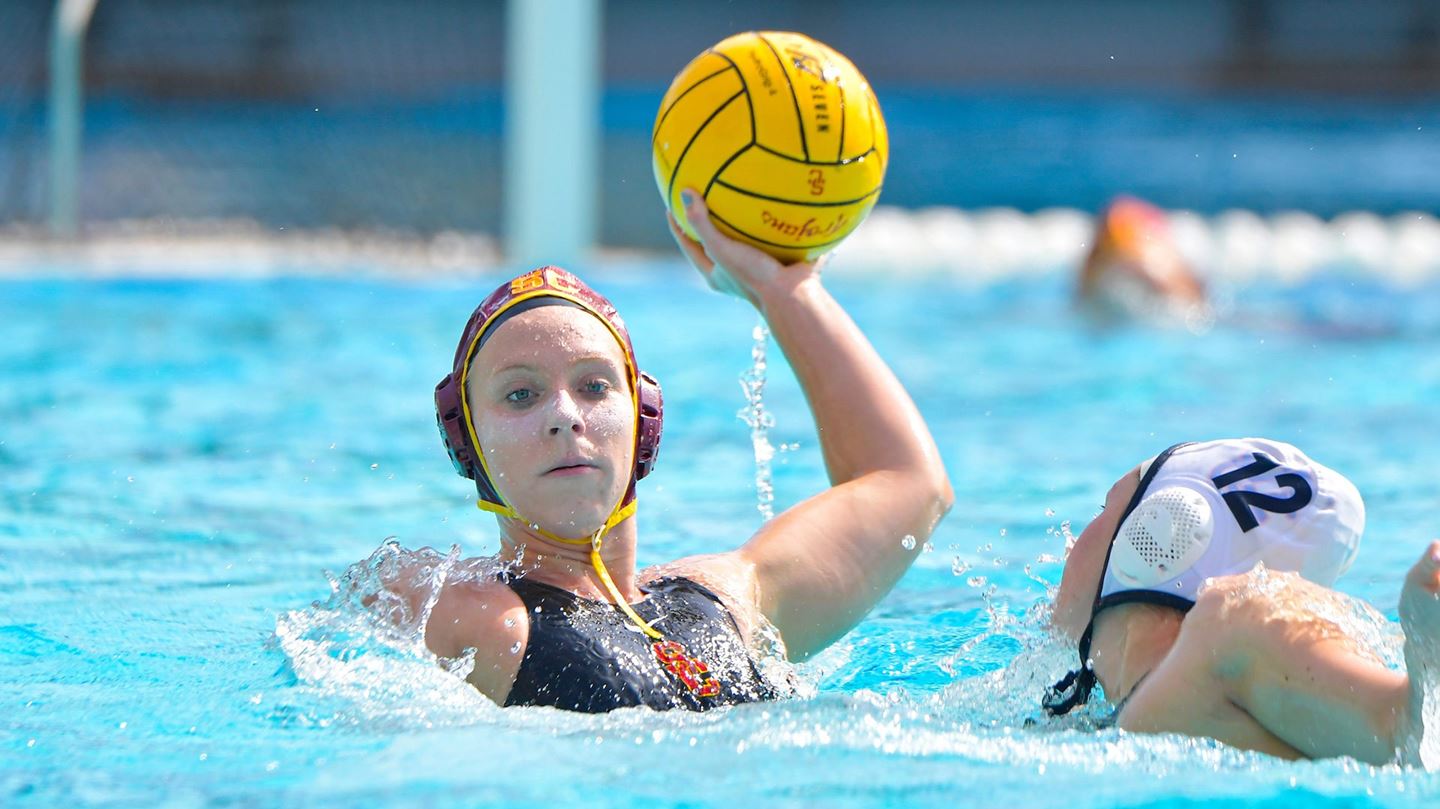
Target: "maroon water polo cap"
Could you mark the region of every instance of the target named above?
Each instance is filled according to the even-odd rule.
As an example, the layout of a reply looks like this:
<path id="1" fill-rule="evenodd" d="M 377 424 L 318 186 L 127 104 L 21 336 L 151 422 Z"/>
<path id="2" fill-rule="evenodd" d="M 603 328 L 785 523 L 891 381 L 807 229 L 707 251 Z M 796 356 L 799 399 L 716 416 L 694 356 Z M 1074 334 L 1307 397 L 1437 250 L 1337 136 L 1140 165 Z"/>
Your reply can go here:
<path id="1" fill-rule="evenodd" d="M 466 324 L 454 356 L 452 371 L 436 385 L 435 398 L 437 421 L 444 444 L 458 473 L 475 481 L 481 508 L 523 520 L 500 496 L 489 473 L 469 409 L 466 378 L 475 354 L 497 327 L 514 315 L 543 305 L 569 305 L 587 311 L 606 325 L 623 349 L 636 417 L 634 465 L 627 490 L 612 511 L 612 519 L 632 510 L 637 481 L 651 472 L 657 459 L 663 423 L 663 399 L 658 381 L 639 370 L 629 332 L 613 304 L 578 278 L 560 267 L 546 266 L 524 273 L 498 287 L 475 309 Z"/>

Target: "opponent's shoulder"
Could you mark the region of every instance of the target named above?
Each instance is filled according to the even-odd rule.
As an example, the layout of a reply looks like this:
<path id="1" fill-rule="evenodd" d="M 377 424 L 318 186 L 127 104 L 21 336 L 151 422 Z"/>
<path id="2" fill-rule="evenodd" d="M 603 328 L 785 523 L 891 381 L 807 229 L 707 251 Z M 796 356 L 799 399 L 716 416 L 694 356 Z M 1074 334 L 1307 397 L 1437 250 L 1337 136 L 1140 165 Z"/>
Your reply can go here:
<path id="1" fill-rule="evenodd" d="M 1333 591 L 1308 581 L 1295 573 L 1269 570 L 1258 566 L 1248 572 L 1211 578 L 1198 594 L 1195 606 L 1186 616 L 1177 644 L 1194 650 L 1211 662 L 1217 675 L 1230 677 L 1241 676 L 1258 657 L 1275 653 L 1322 623 L 1313 614 L 1313 608 L 1334 598 Z"/>
<path id="2" fill-rule="evenodd" d="M 1232 643 L 1251 629 L 1253 624 L 1264 618 L 1268 611 L 1268 594 L 1258 587 L 1252 572 L 1214 577 L 1206 580 L 1197 594 L 1194 606 L 1186 615 L 1176 645 L 1196 644 L 1201 647 L 1221 648 L 1223 643 Z"/>
<path id="3" fill-rule="evenodd" d="M 1120 727 L 1131 731 L 1193 733 L 1195 727 L 1207 725 L 1225 714 L 1227 722 L 1236 719 L 1225 704 L 1225 678 L 1247 668 L 1246 661 L 1253 656 L 1252 643 L 1241 637 L 1244 627 L 1237 628 L 1235 599 L 1248 597 L 1240 576 L 1216 578 L 1199 595 L 1193 608 L 1185 614 L 1173 643 L 1153 669 L 1135 688 L 1118 718 Z"/>
<path id="4" fill-rule="evenodd" d="M 1196 604 L 1187 617 L 1187 624 L 1196 618 L 1198 622 L 1229 624 L 1233 626 L 1284 618 L 1303 602 L 1327 596 L 1334 591 L 1307 580 L 1295 572 L 1271 570 L 1260 563 L 1248 571 L 1207 579 L 1197 595 Z"/>

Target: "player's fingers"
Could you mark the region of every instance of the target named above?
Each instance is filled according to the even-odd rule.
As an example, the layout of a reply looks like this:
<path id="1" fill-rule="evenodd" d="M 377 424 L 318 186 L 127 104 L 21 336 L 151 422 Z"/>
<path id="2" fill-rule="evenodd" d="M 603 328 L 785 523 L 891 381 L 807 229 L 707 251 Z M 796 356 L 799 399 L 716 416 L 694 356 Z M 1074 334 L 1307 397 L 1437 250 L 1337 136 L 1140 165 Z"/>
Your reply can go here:
<path id="1" fill-rule="evenodd" d="M 682 201 L 686 207 L 687 219 L 695 230 L 707 254 L 717 263 L 742 272 L 747 272 L 778 267 L 779 263 L 772 257 L 755 247 L 728 237 L 720 232 L 710 217 L 707 206 L 701 195 L 691 189 L 683 189 Z"/>
<path id="2" fill-rule="evenodd" d="M 704 274 L 708 275 L 713 268 L 713 263 L 702 245 L 689 237 L 679 225 L 673 214 L 667 213 L 667 221 L 671 232 L 677 244 L 699 270 Z"/>
<path id="3" fill-rule="evenodd" d="M 1426 551 L 1422 556 L 1421 562 L 1431 570 L 1440 570 L 1440 540 L 1431 541 Z"/>
<path id="4" fill-rule="evenodd" d="M 1440 540 L 1431 542 L 1407 575 L 1411 585 L 1430 593 L 1440 595 Z"/>

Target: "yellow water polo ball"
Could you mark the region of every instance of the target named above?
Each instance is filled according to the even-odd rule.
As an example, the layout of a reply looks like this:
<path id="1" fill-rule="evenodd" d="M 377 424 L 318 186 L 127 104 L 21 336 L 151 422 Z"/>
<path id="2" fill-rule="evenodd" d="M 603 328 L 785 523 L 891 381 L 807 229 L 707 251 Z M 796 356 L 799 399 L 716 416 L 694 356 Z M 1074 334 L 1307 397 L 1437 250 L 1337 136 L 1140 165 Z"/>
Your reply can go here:
<path id="1" fill-rule="evenodd" d="M 679 196 L 686 187 L 702 192 L 718 230 L 730 236 L 757 246 L 786 263 L 813 260 L 832 249 L 861 223 L 878 200 L 888 159 L 888 137 L 878 102 L 865 77 L 842 54 L 802 34 L 764 31 L 733 35 L 697 56 L 675 78 L 660 106 L 653 133 L 653 168 L 664 202 L 689 237 L 696 238 Z"/>

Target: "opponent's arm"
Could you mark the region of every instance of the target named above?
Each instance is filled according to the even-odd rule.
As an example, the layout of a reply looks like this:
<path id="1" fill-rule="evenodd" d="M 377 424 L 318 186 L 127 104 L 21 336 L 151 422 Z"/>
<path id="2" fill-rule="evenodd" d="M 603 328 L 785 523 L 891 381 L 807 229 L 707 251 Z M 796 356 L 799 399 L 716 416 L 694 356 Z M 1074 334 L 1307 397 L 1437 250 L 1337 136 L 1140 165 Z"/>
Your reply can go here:
<path id="1" fill-rule="evenodd" d="M 1185 625 L 1211 636 L 1202 643 L 1188 643 L 1187 647 L 1213 649 L 1207 662 L 1227 699 L 1256 720 L 1264 729 L 1309 758 L 1348 756 L 1377 765 L 1393 761 L 1405 726 L 1409 683 L 1405 673 L 1390 669 L 1337 626 L 1309 613 L 1318 600 L 1338 597 L 1331 591 L 1296 577 L 1275 589 L 1256 587 L 1253 573 L 1216 579 L 1202 594 Z"/>
<path id="2" fill-rule="evenodd" d="M 785 266 L 759 250 L 718 233 L 697 193 L 688 192 L 687 217 L 701 237 L 701 244 L 688 239 L 671 221 L 678 243 L 713 287 L 748 299 L 761 313 L 795 373 L 812 411 L 832 488 L 798 504 L 766 524 L 735 556 L 752 571 L 759 610 L 780 630 L 791 659 L 803 659 L 833 642 L 855 624 L 897 583 L 954 499 L 936 446 L 910 397 L 849 316 L 822 286 L 815 264 Z"/>

